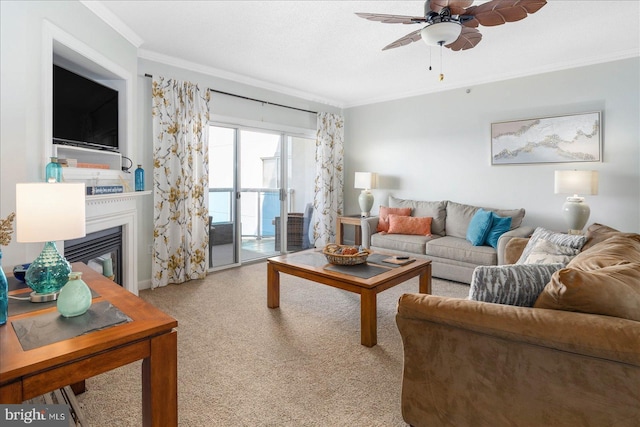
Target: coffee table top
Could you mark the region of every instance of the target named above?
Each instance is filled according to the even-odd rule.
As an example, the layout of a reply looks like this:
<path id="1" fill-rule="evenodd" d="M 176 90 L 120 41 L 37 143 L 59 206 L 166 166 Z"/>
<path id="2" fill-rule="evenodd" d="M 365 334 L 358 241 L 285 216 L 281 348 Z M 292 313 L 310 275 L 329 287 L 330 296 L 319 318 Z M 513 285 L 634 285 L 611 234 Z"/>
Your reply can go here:
<path id="1" fill-rule="evenodd" d="M 375 287 L 383 283 L 405 275 L 416 276 L 415 270 L 424 270 L 431 262 L 430 260 L 417 258 L 411 263 L 401 266 L 382 263 L 380 260 L 393 255 L 376 252 L 369 256 L 367 263 L 353 266 L 339 266 L 328 263 L 321 249 L 311 249 L 297 252 L 269 258 L 268 262 L 276 266 L 289 270 L 296 270 L 300 273 L 307 273 L 312 275 L 347 281 L 362 287 Z M 305 274 L 296 274 L 303 277 Z"/>

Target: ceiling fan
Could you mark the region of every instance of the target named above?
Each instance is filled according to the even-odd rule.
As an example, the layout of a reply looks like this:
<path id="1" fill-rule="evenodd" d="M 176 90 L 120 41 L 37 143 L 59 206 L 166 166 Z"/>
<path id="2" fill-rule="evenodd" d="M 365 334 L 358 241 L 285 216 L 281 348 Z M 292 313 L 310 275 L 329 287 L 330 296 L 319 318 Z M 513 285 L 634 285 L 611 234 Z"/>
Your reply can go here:
<path id="1" fill-rule="evenodd" d="M 410 16 L 368 13 L 355 13 L 360 17 L 369 20 L 385 23 L 418 24 L 427 24 L 422 28 L 414 31 L 384 47 L 382 51 L 407 45 L 420 39 L 424 41 L 427 45 L 445 47 L 455 51 L 471 49 L 481 41 L 483 35 L 476 29 L 479 25 L 488 26 L 494 26 L 523 19 L 543 7 L 547 2 L 543 0 L 492 0 L 473 7 L 474 0 L 426 0 L 424 7 L 424 16 Z"/>

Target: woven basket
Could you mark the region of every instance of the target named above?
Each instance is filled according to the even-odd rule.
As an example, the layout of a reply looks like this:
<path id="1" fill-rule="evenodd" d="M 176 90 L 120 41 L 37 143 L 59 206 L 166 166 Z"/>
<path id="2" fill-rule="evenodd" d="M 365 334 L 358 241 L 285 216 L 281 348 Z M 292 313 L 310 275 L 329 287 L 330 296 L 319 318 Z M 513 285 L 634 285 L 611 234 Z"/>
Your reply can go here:
<path id="1" fill-rule="evenodd" d="M 337 265 L 354 265 L 361 264 L 366 262 L 367 257 L 373 252 L 367 249 L 362 249 L 358 254 L 350 255 L 343 255 L 335 252 L 341 248 L 350 247 L 354 247 L 349 245 L 345 245 L 329 244 L 323 249 L 323 253 L 329 263 Z"/>

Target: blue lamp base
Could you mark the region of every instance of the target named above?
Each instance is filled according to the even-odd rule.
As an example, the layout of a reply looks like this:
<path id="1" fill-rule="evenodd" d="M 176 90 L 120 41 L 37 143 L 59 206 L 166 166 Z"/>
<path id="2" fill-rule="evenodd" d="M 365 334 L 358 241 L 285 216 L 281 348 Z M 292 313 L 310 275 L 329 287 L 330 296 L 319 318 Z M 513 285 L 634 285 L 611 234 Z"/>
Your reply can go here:
<path id="1" fill-rule="evenodd" d="M 70 265 L 58 251 L 54 242 L 47 242 L 39 256 L 30 264 L 25 275 L 25 281 L 30 288 L 34 291 L 31 295 L 31 302 L 43 302 L 56 300 L 60 289 L 67 283 L 69 274 L 72 271 Z"/>

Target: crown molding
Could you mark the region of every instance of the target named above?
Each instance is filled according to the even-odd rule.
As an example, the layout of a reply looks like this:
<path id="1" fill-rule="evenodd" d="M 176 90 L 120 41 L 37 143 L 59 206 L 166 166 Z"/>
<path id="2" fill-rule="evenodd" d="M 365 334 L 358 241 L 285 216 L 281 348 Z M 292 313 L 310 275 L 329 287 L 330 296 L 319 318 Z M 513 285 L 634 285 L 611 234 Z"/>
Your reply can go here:
<path id="1" fill-rule="evenodd" d="M 80 0 L 81 3 L 97 16 L 110 26 L 134 46 L 138 49 L 145 41 L 139 36 L 129 27 L 123 22 L 119 18 L 103 5 L 101 1 L 96 1 Z"/>
<path id="2" fill-rule="evenodd" d="M 253 78 L 248 76 L 223 70 L 159 53 L 154 51 L 143 49 L 138 49 L 138 57 L 149 60 L 215 77 L 259 88 L 302 99 L 308 102 L 315 102 L 343 109 L 343 104 L 335 100 L 324 98 L 316 94 L 299 90 Z M 300 108 L 306 108 L 310 106 L 305 107 Z"/>

